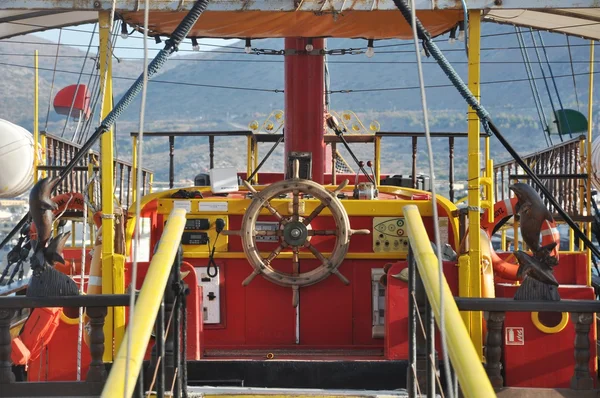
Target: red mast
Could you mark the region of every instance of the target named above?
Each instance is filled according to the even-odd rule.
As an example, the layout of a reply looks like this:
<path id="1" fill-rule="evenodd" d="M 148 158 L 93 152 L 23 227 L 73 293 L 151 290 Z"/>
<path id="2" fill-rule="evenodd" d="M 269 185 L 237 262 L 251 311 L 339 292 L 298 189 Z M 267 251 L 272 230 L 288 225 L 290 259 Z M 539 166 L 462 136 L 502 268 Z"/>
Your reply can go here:
<path id="1" fill-rule="evenodd" d="M 312 156 L 312 180 L 320 184 L 324 184 L 325 162 L 324 123 L 324 54 L 310 54 L 306 49 L 307 44 L 311 43 L 314 51 L 323 49 L 325 39 L 285 38 L 285 120 L 284 124 L 285 146 L 285 167 L 288 168 L 288 153 L 293 152 L 310 152 Z"/>

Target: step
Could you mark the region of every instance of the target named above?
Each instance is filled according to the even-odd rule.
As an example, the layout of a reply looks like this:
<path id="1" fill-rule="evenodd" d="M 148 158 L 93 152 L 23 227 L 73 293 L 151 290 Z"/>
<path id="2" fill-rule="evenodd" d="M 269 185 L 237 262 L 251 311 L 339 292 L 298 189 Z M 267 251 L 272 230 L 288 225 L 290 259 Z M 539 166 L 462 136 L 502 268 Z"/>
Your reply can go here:
<path id="1" fill-rule="evenodd" d="M 403 389 L 395 390 L 348 390 L 326 389 L 305 389 L 283 388 L 232 387 L 188 387 L 188 393 L 190 398 L 273 398 L 330 398 L 334 397 L 353 398 L 408 398 L 407 391 Z"/>
<path id="2" fill-rule="evenodd" d="M 497 389 L 497 397 L 500 398 L 564 398 L 595 398 L 600 397 L 600 390 L 583 390 L 561 389 L 535 388 L 528 388 L 506 387 L 507 388 Z"/>

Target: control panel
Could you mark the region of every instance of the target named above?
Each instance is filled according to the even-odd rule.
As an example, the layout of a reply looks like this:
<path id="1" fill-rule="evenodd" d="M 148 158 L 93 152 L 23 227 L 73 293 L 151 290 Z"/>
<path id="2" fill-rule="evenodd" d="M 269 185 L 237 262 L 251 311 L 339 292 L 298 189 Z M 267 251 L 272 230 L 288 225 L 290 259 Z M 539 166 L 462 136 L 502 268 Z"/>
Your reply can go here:
<path id="1" fill-rule="evenodd" d="M 277 231 L 279 228 L 279 222 L 271 222 L 257 221 L 255 227 L 255 231 Z M 255 238 L 257 242 L 277 242 L 280 238 L 277 236 L 263 236 L 257 235 Z"/>
<path id="2" fill-rule="evenodd" d="M 222 220 L 225 225 L 224 229 L 228 228 L 228 217 L 224 215 L 192 215 L 188 214 L 181 240 L 183 246 L 184 256 L 191 256 L 195 257 L 208 255 L 215 244 L 215 252 L 226 251 L 228 247 L 228 236 L 222 233 L 217 236 L 216 228 L 218 219 Z"/>
<path id="3" fill-rule="evenodd" d="M 408 246 L 409 248 L 408 238 L 405 227 L 405 221 L 403 217 L 373 217 L 373 251 L 376 253 L 385 252 L 403 254 L 408 253 Z"/>
<path id="4" fill-rule="evenodd" d="M 197 267 L 195 268 L 198 279 L 198 285 L 202 287 L 203 297 L 202 304 L 203 306 L 202 311 L 204 324 L 217 324 L 221 323 L 221 314 L 219 280 L 220 271 L 218 266 L 217 269 L 217 275 L 213 277 L 208 276 L 207 267 Z"/>

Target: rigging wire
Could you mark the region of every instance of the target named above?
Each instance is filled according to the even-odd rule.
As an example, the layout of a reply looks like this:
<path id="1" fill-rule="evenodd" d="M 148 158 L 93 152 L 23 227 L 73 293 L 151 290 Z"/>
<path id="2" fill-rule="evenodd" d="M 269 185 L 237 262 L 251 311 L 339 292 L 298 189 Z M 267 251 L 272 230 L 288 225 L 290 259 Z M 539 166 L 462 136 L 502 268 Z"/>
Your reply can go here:
<path id="1" fill-rule="evenodd" d="M 524 43 L 521 32 L 515 26 L 515 30 L 517 33 L 517 40 L 522 48 L 521 52 L 527 75 L 529 84 L 531 89 L 542 132 L 548 147 L 553 144 L 552 140 L 549 133 L 549 129 L 542 101 L 541 100 L 535 79 L 535 76 L 530 64 L 529 56 L 523 45 Z"/>
<path id="2" fill-rule="evenodd" d="M 538 31 L 538 35 L 540 40 L 540 42 L 545 58 L 551 79 L 554 87 L 561 112 L 564 112 L 564 109 L 559 90 L 556 84 L 553 73 L 551 65 L 549 61 L 547 53 L 546 48 L 544 44 L 543 38 L 540 31 Z M 569 123 L 568 118 L 565 117 L 565 119 L 570 138 L 572 138 L 572 131 Z M 557 119 L 557 127 L 561 128 L 558 120 Z M 558 119 L 557 115 L 554 116 Z M 559 135 L 563 135 L 560 133 L 559 131 Z"/>
<path id="3" fill-rule="evenodd" d="M 547 81 L 545 72 L 542 64 L 541 63 L 541 59 L 536 41 L 532 29 L 530 29 L 530 32 L 533 45 L 535 49 L 536 57 L 540 63 L 539 65 L 548 96 L 549 101 L 552 109 L 552 114 L 556 116 L 556 110 L 550 89 Z M 559 133 L 558 135 L 562 143 L 563 141 L 562 134 Z M 550 134 L 550 128 L 548 125 L 548 134 Z"/>
<path id="4" fill-rule="evenodd" d="M 149 83 L 152 84 L 156 83 L 161 84 L 182 85 L 186 86 L 246 91 L 283 93 L 284 89 L 273 89 L 246 87 L 206 84 L 198 83 L 172 81 L 164 80 L 150 80 Z M 331 90 L 330 94 L 345 94 L 369 92 L 414 90 L 419 89 L 419 86 L 405 86 L 403 87 L 394 87 L 363 89 L 353 89 Z M 480 83 L 480 85 L 502 84 L 510 83 L 527 82 L 528 78 L 518 78 L 516 79 L 509 79 L 485 81 Z M 23 65 L 6 63 L 0 62 L 0 65 L 5 66 L 29 69 L 34 69 L 29 65 Z M 451 84 L 435 84 L 431 85 L 426 85 L 426 88 L 442 88 L 455 87 Z M 123 76 L 113 76 L 113 80 L 119 80 L 132 81 L 137 79 Z M 75 74 L 79 74 L 79 71 L 57 70 L 56 73 Z M 555 78 L 572 78 L 572 74 L 556 75 Z M 575 76 L 589 76 L 590 72 L 575 73 Z M 37 68 L 41 70 L 51 71 L 53 69 L 45 68 Z M 600 74 L 600 71 L 595 71 L 591 74 Z M 543 78 L 537 77 L 533 80 L 542 80 Z"/>
<path id="5" fill-rule="evenodd" d="M 450 373 L 450 367 L 446 337 L 446 328 L 444 310 L 444 296 L 443 292 L 444 280 L 443 262 L 441 255 L 441 244 L 439 224 L 436 220 L 439 220 L 435 182 L 435 174 L 433 158 L 433 152 L 429 127 L 428 115 L 423 70 L 421 63 L 421 54 L 418 37 L 416 23 L 416 11 L 415 0 L 411 0 L 411 24 L 417 62 L 417 66 L 422 104 L 426 142 L 428 154 L 430 179 L 431 184 L 432 210 L 434 238 L 436 249 L 436 254 L 438 262 L 440 305 L 439 313 L 440 313 L 439 325 L 440 337 L 443 352 L 444 374 L 447 386 L 452 386 L 452 379 Z M 451 398 L 454 396 L 452 388 L 447 388 L 447 395 Z M 434 361 L 433 357 L 427 360 Z"/>
<path id="6" fill-rule="evenodd" d="M 225 62 L 248 63 L 278 63 L 283 64 L 284 60 L 250 59 L 234 59 L 204 58 L 178 57 L 171 61 L 192 62 Z M 329 61 L 330 64 L 372 65 L 377 64 L 416 64 L 416 61 L 407 60 L 399 61 L 348 61 L 339 60 L 335 61 Z M 549 63 L 554 64 L 582 64 L 589 65 L 589 60 L 576 60 L 566 61 L 556 60 Z M 481 61 L 480 64 L 522 64 L 522 61 Z M 32 54 L 26 53 L 0 53 L 0 56 L 11 57 L 28 57 Z M 57 57 L 72 59 L 84 58 L 84 55 L 60 55 Z M 120 60 L 134 61 L 143 60 L 143 57 L 121 57 Z M 423 65 L 437 65 L 434 61 L 422 62 Z M 468 64 L 468 61 L 454 61 L 453 64 Z M 40 54 L 39 57 L 54 57 L 54 55 L 46 54 Z M 533 64 L 538 64 L 542 63 L 547 64 L 547 62 L 543 62 L 529 61 Z M 95 59 L 96 57 L 91 56 L 90 59 Z M 594 63 L 600 63 L 600 61 L 594 61 Z"/>
<path id="7" fill-rule="evenodd" d="M 55 79 L 55 72 L 53 72 L 49 96 L 49 100 L 48 104 L 47 113 L 46 117 L 44 130 L 48 130 L 47 129 L 52 101 L 52 97 Z M 56 69 L 58 60 L 58 54 L 59 56 L 61 37 L 62 33 L 62 29 L 60 29 L 59 32 L 58 41 L 56 45 L 56 53 L 54 65 L 54 69 Z"/>
<path id="8" fill-rule="evenodd" d="M 575 72 L 573 66 L 574 60 L 573 62 L 571 48 L 569 37 L 569 35 L 565 35 L 566 37 L 568 52 L 570 62 L 570 66 L 573 79 L 573 83 L 575 94 L 575 95 L 577 106 L 578 111 L 580 111 L 580 106 L 578 97 L 578 93 L 575 76 Z"/>
<path id="9" fill-rule="evenodd" d="M 94 36 L 92 32 L 92 35 L 90 35 L 90 39 L 87 50 L 86 55 L 82 64 L 81 71 L 79 75 L 78 80 L 76 84 L 76 89 L 75 93 L 71 102 L 70 108 L 66 118 L 65 119 L 65 123 L 61 134 L 61 138 L 64 137 L 65 132 L 68 124 L 69 118 L 73 109 L 80 87 L 79 87 L 81 80 L 83 71 L 84 71 L 87 60 L 92 44 Z M 77 135 L 78 129 L 76 129 L 72 138 L 73 143 L 76 135 Z M 93 32 L 95 32 L 97 25 L 98 24 L 94 24 Z"/>

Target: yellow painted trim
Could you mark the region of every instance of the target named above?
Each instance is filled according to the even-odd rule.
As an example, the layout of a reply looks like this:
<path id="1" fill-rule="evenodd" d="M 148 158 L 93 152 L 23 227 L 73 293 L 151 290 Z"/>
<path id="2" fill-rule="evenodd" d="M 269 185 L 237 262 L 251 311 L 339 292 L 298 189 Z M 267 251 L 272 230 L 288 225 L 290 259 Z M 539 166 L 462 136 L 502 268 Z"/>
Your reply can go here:
<path id="1" fill-rule="evenodd" d="M 469 231 L 480 231 L 480 214 L 478 209 L 481 207 L 480 190 L 480 122 L 475 111 L 469 106 L 468 118 L 468 205 L 470 209 L 468 227 Z M 469 15 L 469 22 L 468 87 L 476 98 L 480 101 L 480 35 L 481 25 L 480 10 L 470 10 Z M 459 284 L 463 292 L 468 291 L 467 297 L 481 297 L 481 264 L 480 233 L 469 234 L 469 245 L 468 280 L 459 279 Z M 470 312 L 470 323 L 466 325 L 470 333 L 471 339 L 480 358 L 483 359 L 483 345 L 482 326 L 483 318 L 481 312 Z"/>
<path id="2" fill-rule="evenodd" d="M 587 169 L 588 173 L 592 173 L 592 162 L 591 157 L 592 151 L 593 129 L 593 110 L 594 78 L 594 41 L 590 40 L 589 80 L 588 97 L 588 121 L 587 144 Z M 586 181 L 587 182 L 586 191 L 587 214 L 591 214 L 591 179 L 587 178 Z M 586 251 L 587 255 L 587 264 L 588 268 L 587 275 L 587 285 L 591 286 L 592 277 L 591 252 L 588 248 Z M 590 221 L 587 224 L 587 237 L 591 242 L 591 231 L 592 229 Z"/>
<path id="3" fill-rule="evenodd" d="M 99 45 L 100 55 L 99 59 L 100 71 L 100 88 L 105 84 L 105 90 L 102 102 L 101 117 L 105 118 L 113 108 L 112 96 L 112 50 L 110 46 L 110 12 L 102 11 L 99 14 Z M 113 188 L 113 128 L 103 134 L 101 138 L 101 176 L 102 210 L 103 215 L 114 215 Z M 114 241 L 114 218 L 102 218 L 102 229 L 103 241 L 102 248 L 102 294 L 114 294 L 113 265 Z M 115 309 L 109 306 L 104 326 L 105 342 L 105 348 L 103 358 L 105 362 L 110 362 L 113 358 L 114 317 Z"/>
<path id="4" fill-rule="evenodd" d="M 127 353 L 127 344 L 121 345 L 116 356 L 101 396 L 107 398 L 132 396 L 137 379 L 142 366 L 144 357 L 163 295 L 156 292 L 164 292 L 175 257 L 178 250 L 186 219 L 186 213 L 184 209 L 174 209 L 169 216 L 155 254 L 153 256 L 137 300 L 134 309 L 133 319 L 124 336 L 124 341 L 127 341 L 128 335 L 132 333 L 132 343 L 129 357 Z M 125 378 L 127 366 L 129 370 L 127 382 Z"/>
<path id="5" fill-rule="evenodd" d="M 457 306 L 452 293 L 444 276 L 442 274 L 442 283 L 440 287 L 438 260 L 433 251 L 418 208 L 412 205 L 403 207 L 408 235 L 420 276 L 424 286 L 430 304 L 434 312 L 436 322 L 439 328 L 445 328 L 448 352 L 451 362 L 457 374 L 463 395 L 467 398 L 478 398 L 497 397 L 493 389 L 481 362 L 481 355 L 474 344 L 469 344 L 469 334 Z M 440 325 L 440 317 L 442 309 L 444 314 L 444 325 Z M 440 305 L 442 296 L 444 301 L 443 310 Z M 478 273 L 476 278 L 481 278 Z"/>
<path id="6" fill-rule="evenodd" d="M 37 183 L 39 177 L 38 174 L 38 169 L 39 161 L 38 157 L 40 152 L 39 139 L 39 87 L 38 50 L 34 50 L 34 91 L 33 130 L 34 149 L 33 166 L 33 177 L 34 183 Z"/>
<path id="7" fill-rule="evenodd" d="M 569 314 L 564 312 L 563 311 L 561 320 L 557 326 L 551 327 L 545 326 L 539 319 L 539 312 L 531 312 L 531 319 L 536 328 L 542 332 L 548 334 L 553 334 L 561 332 L 565 328 L 569 321 Z"/>
<path id="8" fill-rule="evenodd" d="M 79 317 L 75 318 L 71 318 L 65 315 L 64 312 L 61 311 L 60 318 L 61 322 L 62 322 L 69 325 L 77 325 L 79 322 Z"/>
<path id="9" fill-rule="evenodd" d="M 379 186 L 381 179 L 381 169 L 380 165 L 381 161 L 381 136 L 377 136 L 375 137 L 374 146 L 374 167 L 375 181 L 377 185 L 378 186 Z"/>
<path id="10" fill-rule="evenodd" d="M 408 253 L 394 252 L 388 253 L 348 253 L 344 258 L 349 260 L 356 259 L 371 259 L 375 260 L 400 259 L 405 259 L 407 254 Z M 214 259 L 244 259 L 246 257 L 244 252 L 215 252 Z M 184 244 L 183 249 L 185 258 L 208 258 L 208 252 L 187 252 Z M 292 252 L 282 252 L 276 257 L 279 259 L 292 259 Z M 299 252 L 299 259 L 314 259 L 314 257 L 311 253 L 305 252 Z M 262 258 L 267 258 L 270 252 L 261 252 L 260 254 Z M 325 257 L 329 257 L 331 253 L 324 252 L 322 253 Z"/>
<path id="11" fill-rule="evenodd" d="M 349 216 L 402 216 L 402 205 L 411 204 L 417 205 L 423 216 L 432 216 L 431 202 L 427 201 L 376 200 L 372 201 L 344 200 L 342 202 Z M 201 214 L 205 216 L 216 214 L 223 214 L 223 212 L 198 212 L 198 202 L 220 202 L 227 201 L 229 207 L 226 215 L 243 215 L 250 203 L 251 199 L 242 199 L 212 198 L 210 199 L 190 199 L 192 210 L 189 214 Z M 152 200 L 158 200 L 157 212 L 161 214 L 169 214 L 172 209 L 172 204 L 175 199 L 170 199 L 171 195 L 180 189 L 173 189 L 152 193 L 143 197 L 140 204 L 142 211 Z M 125 233 L 126 245 L 126 255 L 129 256 L 131 252 L 131 244 L 136 224 L 135 201 L 128 210 L 128 220 Z M 451 216 L 457 207 L 451 201 L 438 195 L 438 202 L 448 215 L 449 223 L 452 227 L 454 236 L 458 238 L 458 219 Z M 408 196 L 424 192 L 419 190 L 389 186 L 382 186 L 378 189 L 383 193 L 396 194 Z M 287 215 L 289 199 L 277 199 L 272 201 L 273 206 Z M 305 202 L 305 212 L 309 214 L 318 204 L 318 200 L 308 199 Z M 205 192 L 210 192 L 210 187 L 190 187 L 181 189 Z M 326 184 L 325 189 L 334 190 L 336 186 Z M 267 186 L 255 186 L 256 191 L 260 191 Z M 329 209 L 324 209 L 321 214 L 330 215 Z M 271 214 L 264 210 L 260 214 L 265 215 Z M 354 187 L 348 185 L 348 190 Z"/>
<path id="12" fill-rule="evenodd" d="M 253 148 L 252 137 L 250 134 L 247 138 L 247 161 L 246 180 L 251 175 L 253 166 L 252 159 L 252 150 Z"/>

